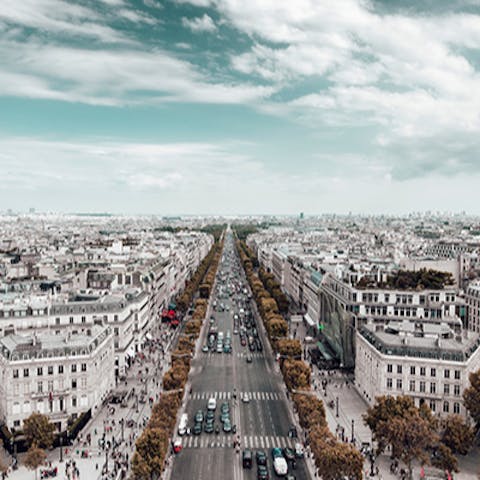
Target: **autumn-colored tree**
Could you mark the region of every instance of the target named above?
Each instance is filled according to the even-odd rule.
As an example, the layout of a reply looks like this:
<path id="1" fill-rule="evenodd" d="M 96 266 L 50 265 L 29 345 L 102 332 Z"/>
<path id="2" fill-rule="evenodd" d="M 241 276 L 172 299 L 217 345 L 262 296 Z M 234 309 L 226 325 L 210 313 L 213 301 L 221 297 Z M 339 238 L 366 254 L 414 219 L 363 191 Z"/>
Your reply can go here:
<path id="1" fill-rule="evenodd" d="M 469 378 L 470 386 L 464 390 L 463 396 L 464 404 L 475 423 L 477 430 L 480 428 L 480 370 L 470 373 Z"/>
<path id="2" fill-rule="evenodd" d="M 446 470 L 450 472 L 458 472 L 458 461 L 457 459 L 449 447 L 442 443 L 440 443 L 434 450 L 434 454 L 432 460 L 432 465 L 445 471 Z"/>
<path id="3" fill-rule="evenodd" d="M 280 317 L 281 318 L 275 318 L 271 320 L 266 322 L 266 328 L 270 338 L 273 339 L 280 337 L 285 337 L 288 332 L 288 324 L 284 319 Z"/>
<path id="4" fill-rule="evenodd" d="M 438 443 L 438 436 L 436 430 L 436 423 L 426 409 L 427 407 L 417 408 L 411 398 L 406 396 L 392 397 L 390 395 L 376 398 L 376 403 L 368 409 L 364 417 L 365 423 L 369 426 L 378 445 L 378 451 L 382 452 L 389 444 L 392 448 L 392 457 L 401 460 L 407 465 L 411 479 L 412 469 L 412 461 L 417 458 L 424 463 L 429 463 L 429 450 Z"/>
<path id="5" fill-rule="evenodd" d="M 466 455 L 472 446 L 474 438 L 474 431 L 464 420 L 460 415 L 449 415 L 445 420 L 443 426 L 443 431 L 441 435 L 441 442 L 452 450 L 452 453 L 456 453 Z"/>
<path id="6" fill-rule="evenodd" d="M 188 375 L 188 369 L 184 366 L 179 365 L 175 365 L 166 372 L 163 377 L 163 386 L 164 390 L 173 390 L 182 389 L 187 381 Z"/>
<path id="7" fill-rule="evenodd" d="M 323 402 L 315 396 L 304 394 L 294 394 L 293 399 L 296 410 L 298 414 L 301 426 L 308 431 L 315 426 L 326 426 L 326 415 Z"/>
<path id="8" fill-rule="evenodd" d="M 44 450 L 34 445 L 32 445 L 27 452 L 24 458 L 24 464 L 26 468 L 30 470 L 35 471 L 35 479 L 37 479 L 37 470 L 45 461 L 47 456 Z"/>
<path id="9" fill-rule="evenodd" d="M 38 447 L 42 449 L 48 449 L 52 447 L 54 439 L 55 426 L 52 424 L 47 416 L 39 413 L 32 413 L 24 422 L 23 431 L 27 441 L 28 445 Z"/>
<path id="10" fill-rule="evenodd" d="M 276 343 L 276 348 L 278 352 L 281 356 L 300 358 L 302 354 L 302 349 L 300 341 L 297 339 L 279 339 Z"/>
<path id="11" fill-rule="evenodd" d="M 286 385 L 289 390 L 309 390 L 310 386 L 310 381 L 311 371 L 309 366 L 305 362 L 298 360 L 286 359 L 282 364 L 282 370 L 284 378 Z"/>
<path id="12" fill-rule="evenodd" d="M 338 441 L 330 432 L 326 426 L 314 426 L 311 431 L 309 437 L 311 449 L 314 457 L 316 467 L 320 470 L 323 480 L 335 480 L 346 477 L 357 480 L 363 479 L 363 457 L 359 451 L 352 445 Z"/>
<path id="13" fill-rule="evenodd" d="M 194 351 L 195 345 L 194 341 L 188 337 L 183 335 L 181 335 L 178 340 L 177 345 L 177 349 L 179 352 L 186 353 L 190 353 Z"/>
<path id="14" fill-rule="evenodd" d="M 199 320 L 191 320 L 185 323 L 185 333 L 188 335 L 193 335 L 198 336 L 202 326 L 202 322 Z"/>
<path id="15" fill-rule="evenodd" d="M 132 461 L 132 470 L 135 477 L 139 479 L 148 479 L 159 478 L 162 472 L 169 443 L 168 433 L 161 429 L 146 428 L 136 442 L 136 448 L 137 458 Z"/>

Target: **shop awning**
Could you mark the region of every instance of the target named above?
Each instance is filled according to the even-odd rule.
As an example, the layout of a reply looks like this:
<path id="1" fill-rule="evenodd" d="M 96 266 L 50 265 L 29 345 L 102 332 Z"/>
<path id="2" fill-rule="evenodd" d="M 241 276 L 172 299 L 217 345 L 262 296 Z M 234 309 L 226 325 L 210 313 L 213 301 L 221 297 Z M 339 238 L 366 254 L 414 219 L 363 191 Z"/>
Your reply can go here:
<path id="1" fill-rule="evenodd" d="M 308 313 L 304 315 L 304 318 L 308 325 L 312 327 L 314 327 L 316 326 L 316 322 L 312 319 Z"/>

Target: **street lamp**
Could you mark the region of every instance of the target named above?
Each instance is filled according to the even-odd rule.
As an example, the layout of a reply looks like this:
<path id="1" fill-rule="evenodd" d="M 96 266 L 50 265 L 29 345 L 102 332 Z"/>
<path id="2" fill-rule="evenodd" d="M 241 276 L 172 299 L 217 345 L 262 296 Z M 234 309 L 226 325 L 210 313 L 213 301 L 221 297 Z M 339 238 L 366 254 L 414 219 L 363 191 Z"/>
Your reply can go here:
<path id="1" fill-rule="evenodd" d="M 336 416 L 338 419 L 339 415 L 339 398 L 337 395 L 336 400 Z"/>
<path id="2" fill-rule="evenodd" d="M 369 457 L 370 455 L 371 468 L 370 475 L 371 477 L 375 476 L 374 468 L 375 456 L 373 452 L 374 451 L 371 451 Z"/>
<path id="3" fill-rule="evenodd" d="M 109 453 L 108 446 L 105 451 L 105 473 L 108 473 L 108 451 Z"/>
<path id="4" fill-rule="evenodd" d="M 59 437 L 60 445 L 60 463 L 64 462 L 63 461 L 63 436 L 64 435 L 60 434 L 60 439 Z"/>
<path id="5" fill-rule="evenodd" d="M 354 419 L 352 419 L 351 424 L 351 441 L 353 444 L 354 440 Z"/>

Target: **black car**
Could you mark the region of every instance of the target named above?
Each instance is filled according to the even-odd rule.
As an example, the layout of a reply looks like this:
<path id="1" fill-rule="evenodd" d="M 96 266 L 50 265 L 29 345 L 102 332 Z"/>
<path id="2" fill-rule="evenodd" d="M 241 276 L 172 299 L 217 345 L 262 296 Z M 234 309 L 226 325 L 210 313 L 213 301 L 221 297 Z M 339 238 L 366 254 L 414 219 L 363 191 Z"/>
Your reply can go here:
<path id="1" fill-rule="evenodd" d="M 249 345 L 249 349 L 252 353 L 253 352 L 255 351 L 255 347 L 254 343 L 250 343 Z"/>
<path id="2" fill-rule="evenodd" d="M 252 454 L 251 450 L 247 449 L 246 448 L 243 452 L 242 457 L 242 462 L 243 468 L 252 468 Z"/>
<path id="3" fill-rule="evenodd" d="M 260 340 L 257 337 L 256 342 L 256 346 L 259 351 L 262 351 L 263 350 L 263 346 Z"/>
<path id="4" fill-rule="evenodd" d="M 264 451 L 260 450 L 259 449 L 256 453 L 256 459 L 257 465 L 265 466 L 267 463 L 267 457 Z"/>
<path id="5" fill-rule="evenodd" d="M 196 422 L 194 425 L 193 430 L 193 434 L 196 435 L 200 435 L 202 432 L 202 423 Z"/>
<path id="6" fill-rule="evenodd" d="M 266 466 L 262 465 L 260 465 L 258 466 L 257 475 L 257 480 L 268 480 L 269 478 L 268 470 Z"/>
<path id="7" fill-rule="evenodd" d="M 295 460 L 295 451 L 291 448 L 287 447 L 283 449 L 283 454 L 285 458 L 287 461 L 291 461 Z"/>

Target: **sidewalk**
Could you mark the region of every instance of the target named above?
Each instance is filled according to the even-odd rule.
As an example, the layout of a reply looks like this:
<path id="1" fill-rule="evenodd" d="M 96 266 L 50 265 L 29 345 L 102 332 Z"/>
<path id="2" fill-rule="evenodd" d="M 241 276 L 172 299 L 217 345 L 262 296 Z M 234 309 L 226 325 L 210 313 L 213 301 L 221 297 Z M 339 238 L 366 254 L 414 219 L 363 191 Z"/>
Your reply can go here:
<path id="1" fill-rule="evenodd" d="M 98 480 L 120 476 L 121 469 L 129 470 L 131 457 L 133 456 L 135 440 L 141 433 L 151 414 L 150 396 L 153 400 L 153 404 L 158 399 L 161 392 L 161 380 L 163 371 L 169 368 L 169 351 L 177 335 L 175 331 L 169 330 L 166 326 L 161 326 L 156 333 L 155 338 L 143 351 L 144 360 L 138 354 L 132 365 L 127 372 L 127 378 L 124 383 L 120 382 L 116 387 L 129 391 L 134 388 L 136 393 L 127 400 L 127 406 L 123 408 L 118 404 L 109 404 L 103 407 L 87 424 L 77 438 L 72 446 L 63 447 L 63 462 L 60 463 L 60 447 L 48 452 L 47 461 L 51 462 L 53 467 L 57 466 L 59 473 L 57 478 L 64 480 L 68 479 L 65 468 L 67 461 L 74 461 L 79 471 L 78 479 Z M 9 479 L 18 480 L 31 480 L 34 474 L 22 465 L 22 455 L 19 455 L 19 469 L 9 474 Z M 140 403 L 140 395 L 141 391 L 145 391 L 146 403 Z M 102 469 L 108 464 L 108 474 L 102 474 Z M 126 427 L 129 420 L 134 422 L 133 427 Z M 75 478 L 70 474 L 70 479 Z"/>

